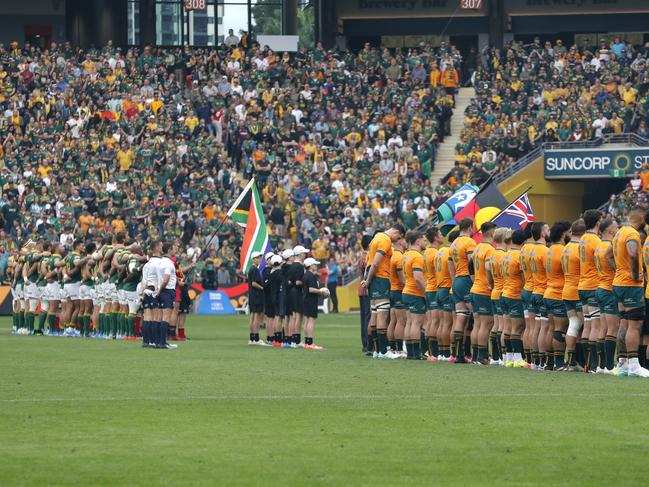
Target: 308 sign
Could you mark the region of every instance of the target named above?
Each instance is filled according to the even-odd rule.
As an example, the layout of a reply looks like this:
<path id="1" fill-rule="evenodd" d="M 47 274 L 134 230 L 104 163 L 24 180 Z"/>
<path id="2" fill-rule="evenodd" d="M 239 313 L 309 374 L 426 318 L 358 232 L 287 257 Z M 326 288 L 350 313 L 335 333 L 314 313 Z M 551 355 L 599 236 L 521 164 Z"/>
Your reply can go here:
<path id="1" fill-rule="evenodd" d="M 207 0 L 184 0 L 184 8 L 186 11 L 195 10 L 205 10 L 207 7 Z"/>
<path id="2" fill-rule="evenodd" d="M 461 0 L 460 7 L 461 5 L 461 9 L 468 9 L 472 10 L 477 9 L 481 9 L 482 7 L 483 1 L 481 0 Z"/>

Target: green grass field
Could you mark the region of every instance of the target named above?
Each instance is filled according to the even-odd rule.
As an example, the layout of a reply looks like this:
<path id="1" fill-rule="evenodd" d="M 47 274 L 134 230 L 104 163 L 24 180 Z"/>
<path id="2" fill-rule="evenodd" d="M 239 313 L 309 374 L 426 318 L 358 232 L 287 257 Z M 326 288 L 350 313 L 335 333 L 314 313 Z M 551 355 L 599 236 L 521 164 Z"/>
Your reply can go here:
<path id="1" fill-rule="evenodd" d="M 376 361 L 360 355 L 357 315 L 322 317 L 315 335 L 325 351 L 248 348 L 246 317 L 192 317 L 188 323 L 189 340 L 174 351 L 141 349 L 139 342 L 114 342 L 74 338 L 11 336 L 9 318 L 0 320 L 0 485 L 257 485 L 430 485 L 643 484 L 649 470 L 645 445 L 649 423 L 649 382 L 640 379 L 405 361 Z"/>

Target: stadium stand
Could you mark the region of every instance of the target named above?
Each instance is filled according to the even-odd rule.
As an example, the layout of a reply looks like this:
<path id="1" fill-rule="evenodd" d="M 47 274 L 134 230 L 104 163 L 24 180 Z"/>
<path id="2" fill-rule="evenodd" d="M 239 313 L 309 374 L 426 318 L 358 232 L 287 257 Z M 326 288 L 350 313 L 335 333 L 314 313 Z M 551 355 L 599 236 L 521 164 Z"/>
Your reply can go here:
<path id="1" fill-rule="evenodd" d="M 184 259 L 196 261 L 242 185 L 254 175 L 265 206 L 272 243 L 277 248 L 285 238 L 313 249 L 319 259 L 337 258 L 343 279 L 353 272 L 358 238 L 397 215 L 409 229 L 432 217 L 434 208 L 466 180 L 478 184 L 507 169 L 542 143 L 595 139 L 628 131 L 647 137 L 646 63 L 649 46 L 637 47 L 616 41 L 591 47 L 542 44 L 537 40 L 528 46 L 511 42 L 504 50 L 485 49 L 478 58 L 476 71 L 463 69 L 461 55 L 454 46 L 425 46 L 407 51 L 366 47 L 357 52 L 316 49 L 280 54 L 259 46 L 210 49 L 115 48 L 111 43 L 100 49 L 81 50 L 67 43 L 42 50 L 29 45 L 0 46 L 0 123 L 3 239 L 8 252 L 27 236 L 41 235 L 67 242 L 77 235 L 97 235 L 124 230 L 133 238 L 145 240 L 160 236 L 181 239 L 186 249 Z M 460 85 L 475 86 L 475 95 L 467 106 L 453 169 L 439 181 L 433 178 L 438 147 L 450 133 L 455 93 Z M 239 233 L 226 221 L 208 253 L 235 280 L 237 276 Z"/>

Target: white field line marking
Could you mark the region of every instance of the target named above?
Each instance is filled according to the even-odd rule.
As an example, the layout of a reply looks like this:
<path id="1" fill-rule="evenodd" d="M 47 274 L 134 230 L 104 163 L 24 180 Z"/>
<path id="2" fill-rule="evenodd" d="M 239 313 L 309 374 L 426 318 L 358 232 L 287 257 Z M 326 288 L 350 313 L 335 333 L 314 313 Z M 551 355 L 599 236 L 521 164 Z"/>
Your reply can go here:
<path id="1" fill-rule="evenodd" d="M 450 393 L 448 394 L 398 396 L 372 395 L 281 395 L 232 395 L 210 396 L 158 396 L 136 397 L 111 397 L 55 398 L 24 398 L 0 399 L 0 403 L 28 403 L 51 402 L 113 402 L 152 401 L 156 402 L 173 401 L 216 401 L 263 400 L 274 401 L 297 400 L 378 400 L 430 400 L 456 398 L 460 397 L 469 398 L 526 398 L 565 397 L 565 393 L 504 393 L 500 394 L 490 393 L 476 393 L 466 394 Z M 585 393 L 581 394 L 570 394 L 574 398 L 608 397 L 612 394 L 598 393 Z M 642 398 L 649 397 L 649 392 L 645 393 L 624 393 L 625 398 L 633 397 Z"/>

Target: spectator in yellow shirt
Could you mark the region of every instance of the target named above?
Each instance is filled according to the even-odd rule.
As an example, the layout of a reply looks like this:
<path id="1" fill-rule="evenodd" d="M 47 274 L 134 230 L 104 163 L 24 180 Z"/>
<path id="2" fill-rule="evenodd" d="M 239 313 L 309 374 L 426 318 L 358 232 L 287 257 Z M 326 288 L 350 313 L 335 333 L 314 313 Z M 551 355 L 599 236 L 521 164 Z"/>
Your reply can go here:
<path id="1" fill-rule="evenodd" d="M 159 98 L 159 93 L 156 93 L 151 103 L 151 109 L 154 115 L 157 115 L 163 107 L 164 105 L 163 101 Z"/>
<path id="2" fill-rule="evenodd" d="M 129 170 L 133 163 L 134 158 L 134 154 L 133 150 L 128 147 L 126 143 L 123 143 L 120 148 L 116 155 L 117 160 L 119 165 L 121 169 L 125 170 Z"/>
<path id="3" fill-rule="evenodd" d="M 112 221 L 111 223 L 111 227 L 114 233 L 115 234 L 126 231 L 126 225 L 124 220 L 121 215 L 118 214 Z"/>
<path id="4" fill-rule="evenodd" d="M 191 112 L 186 118 L 184 124 L 185 126 L 189 128 L 190 133 L 193 133 L 195 128 L 199 123 L 199 121 L 195 113 Z"/>
<path id="5" fill-rule="evenodd" d="M 86 207 L 81 214 L 78 219 L 78 223 L 84 236 L 87 234 L 90 227 L 95 223 L 94 218 L 89 212 Z"/>
<path id="6" fill-rule="evenodd" d="M 329 247 L 329 243 L 327 237 L 322 237 L 324 238 L 319 238 L 313 242 L 312 247 L 312 252 L 314 257 L 321 262 L 328 259 L 330 255 Z"/>

